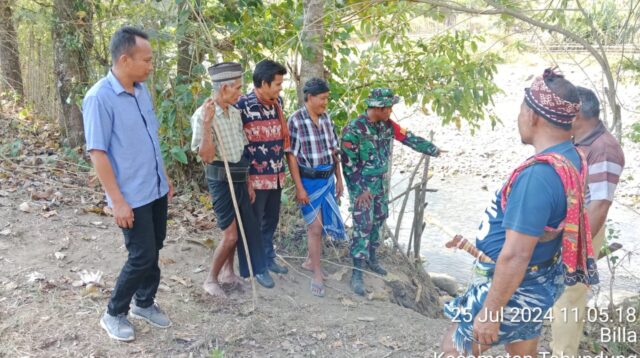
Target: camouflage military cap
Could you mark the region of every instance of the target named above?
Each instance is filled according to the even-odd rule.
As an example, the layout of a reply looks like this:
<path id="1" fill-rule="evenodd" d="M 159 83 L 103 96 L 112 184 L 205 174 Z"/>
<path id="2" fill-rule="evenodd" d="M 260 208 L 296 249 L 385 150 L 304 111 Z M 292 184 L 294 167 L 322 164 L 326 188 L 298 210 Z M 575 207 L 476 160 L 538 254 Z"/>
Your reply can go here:
<path id="1" fill-rule="evenodd" d="M 369 107 L 390 107 L 399 102 L 399 97 L 395 95 L 391 89 L 387 88 L 375 88 L 371 90 L 370 95 L 364 100 L 365 104 Z"/>

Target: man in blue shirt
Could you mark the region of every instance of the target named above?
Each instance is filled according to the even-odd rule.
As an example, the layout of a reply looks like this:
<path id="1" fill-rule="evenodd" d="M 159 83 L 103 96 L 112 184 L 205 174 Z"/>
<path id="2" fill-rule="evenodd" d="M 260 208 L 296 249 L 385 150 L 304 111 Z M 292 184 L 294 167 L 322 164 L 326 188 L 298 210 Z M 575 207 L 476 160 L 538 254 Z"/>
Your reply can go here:
<path id="1" fill-rule="evenodd" d="M 167 211 L 168 202 L 173 194 L 173 187 L 165 171 L 158 139 L 159 124 L 156 118 L 150 94 L 144 83 L 152 70 L 152 51 L 147 34 L 135 28 L 123 27 L 112 36 L 110 47 L 113 66 L 107 75 L 95 84 L 87 93 L 83 101 L 83 112 L 86 146 L 99 179 L 106 192 L 108 206 L 112 208 L 116 223 L 122 230 L 129 255 L 114 287 L 107 309 L 100 322 L 110 337 L 117 340 L 130 341 L 135 338 L 134 329 L 126 317 L 131 303 L 131 317 L 143 319 L 155 327 L 165 328 L 170 326 L 171 322 L 154 301 L 160 280 L 159 253 L 166 235 Z"/>
<path id="2" fill-rule="evenodd" d="M 547 69 L 544 75 L 535 79 L 531 87 L 526 89 L 518 120 L 518 127 L 522 143 L 534 146 L 536 155 L 517 168 L 502 190 L 498 191 L 483 216 L 476 239 L 477 248 L 494 262 L 478 262 L 475 270 L 481 276 L 472 283 L 466 293 L 445 305 L 445 314 L 452 319 L 453 325 L 443 337 L 442 348 L 445 357 L 456 357 L 462 354 L 476 356 L 494 345 L 503 344 L 511 356 L 536 356 L 543 320 L 549 318 L 550 309 L 564 289 L 565 279 L 564 271 L 572 265 L 569 258 L 578 250 L 566 250 L 572 239 L 562 231 L 566 223 L 567 231 L 576 230 L 586 241 L 588 225 L 572 225 L 578 216 L 583 220 L 584 210 L 577 215 L 574 203 L 584 199 L 584 191 L 572 190 L 580 186 L 582 164 L 580 156 L 572 145 L 570 128 L 580 103 L 576 88 L 561 76 Z M 565 191 L 565 184 L 571 182 L 574 186 Z M 560 247 L 565 251 L 560 260 Z M 574 269 L 583 269 L 580 265 L 573 265 Z M 571 269 L 566 277 L 572 278 Z"/>

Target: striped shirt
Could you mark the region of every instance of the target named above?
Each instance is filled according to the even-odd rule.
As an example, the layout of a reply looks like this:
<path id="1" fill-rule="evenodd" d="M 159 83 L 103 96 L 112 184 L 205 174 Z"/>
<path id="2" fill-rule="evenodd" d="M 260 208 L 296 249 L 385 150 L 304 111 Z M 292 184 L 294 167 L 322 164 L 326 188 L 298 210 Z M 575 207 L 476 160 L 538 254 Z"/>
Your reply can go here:
<path id="1" fill-rule="evenodd" d="M 211 122 L 214 144 L 216 148 L 215 160 L 223 161 L 220 146 L 214 128 L 214 122 L 217 123 L 224 146 L 225 153 L 229 162 L 236 163 L 242 159 L 244 148 L 248 141 L 245 135 L 239 110 L 232 106 L 228 106 L 227 114 L 219 105 L 215 104 L 215 112 L 213 121 Z M 204 105 L 198 108 L 191 117 L 192 134 L 191 149 L 197 152 L 202 138 L 203 131 L 202 126 L 204 119 Z"/>
<path id="2" fill-rule="evenodd" d="M 625 163 L 624 154 L 620 145 L 616 139 L 608 132 L 603 123 L 599 121 L 598 125 L 587 135 L 574 144 L 583 150 L 587 158 L 588 170 L 588 189 L 586 199 L 587 205 L 592 200 L 602 200 L 613 201 L 614 193 Z"/>
<path id="3" fill-rule="evenodd" d="M 333 164 L 333 160 L 332 153 L 338 148 L 338 141 L 331 120 L 326 112 L 319 116 L 317 126 L 312 120 L 305 105 L 291 115 L 288 121 L 288 126 L 291 138 L 291 148 L 287 151 L 296 156 L 298 165 L 313 168 L 325 164 Z"/>

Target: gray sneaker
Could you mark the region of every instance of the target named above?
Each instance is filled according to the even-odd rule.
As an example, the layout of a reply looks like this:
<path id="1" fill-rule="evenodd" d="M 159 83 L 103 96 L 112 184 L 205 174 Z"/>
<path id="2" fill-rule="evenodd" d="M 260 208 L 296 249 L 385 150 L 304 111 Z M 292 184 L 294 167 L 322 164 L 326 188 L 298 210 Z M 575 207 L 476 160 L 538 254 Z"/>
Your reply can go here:
<path id="1" fill-rule="evenodd" d="M 150 324 L 156 327 L 161 328 L 167 328 L 171 326 L 171 322 L 166 314 L 162 312 L 156 303 L 155 303 L 148 307 L 144 308 L 137 306 L 134 302 L 131 306 L 130 315 L 131 317 L 144 320 Z"/>
<path id="2" fill-rule="evenodd" d="M 110 338 L 121 341 L 133 341 L 135 338 L 134 328 L 132 324 L 128 321 L 126 314 L 120 314 L 116 316 L 113 316 L 105 312 L 100 321 L 101 327 L 106 331 Z"/>

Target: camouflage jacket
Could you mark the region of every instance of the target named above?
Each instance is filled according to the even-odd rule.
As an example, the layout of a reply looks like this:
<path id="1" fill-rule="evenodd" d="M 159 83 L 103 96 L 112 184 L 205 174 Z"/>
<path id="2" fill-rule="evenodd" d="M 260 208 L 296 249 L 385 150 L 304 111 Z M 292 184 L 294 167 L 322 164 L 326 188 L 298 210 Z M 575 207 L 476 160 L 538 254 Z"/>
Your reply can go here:
<path id="1" fill-rule="evenodd" d="M 364 113 L 356 119 L 351 121 L 343 128 L 341 145 L 343 170 L 350 196 L 353 200 L 367 188 L 367 177 L 383 176 L 388 170 L 392 142 L 394 138 L 403 144 L 419 152 L 432 156 L 439 156 L 439 149 L 429 141 L 421 137 L 415 135 L 391 120 L 374 123 L 369 120 Z"/>

